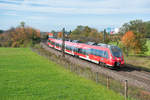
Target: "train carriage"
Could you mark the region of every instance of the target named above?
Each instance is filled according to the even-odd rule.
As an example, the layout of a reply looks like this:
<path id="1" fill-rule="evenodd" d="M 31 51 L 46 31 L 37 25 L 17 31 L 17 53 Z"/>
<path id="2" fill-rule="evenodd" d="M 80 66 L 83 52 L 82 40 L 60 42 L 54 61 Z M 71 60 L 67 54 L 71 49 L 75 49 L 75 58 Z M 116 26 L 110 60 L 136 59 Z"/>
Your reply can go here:
<path id="1" fill-rule="evenodd" d="M 71 55 L 73 55 L 86 60 L 102 65 L 106 66 L 115 67 L 119 67 L 124 65 L 124 61 L 123 56 L 121 49 L 116 46 L 104 44 L 100 45 L 92 45 L 81 43 L 76 43 L 68 41 L 65 41 L 65 53 L 67 53 Z M 54 48 L 58 50 L 61 50 L 62 46 L 62 40 L 55 39 L 53 38 L 49 38 L 48 40 L 48 44 L 49 46 Z"/>

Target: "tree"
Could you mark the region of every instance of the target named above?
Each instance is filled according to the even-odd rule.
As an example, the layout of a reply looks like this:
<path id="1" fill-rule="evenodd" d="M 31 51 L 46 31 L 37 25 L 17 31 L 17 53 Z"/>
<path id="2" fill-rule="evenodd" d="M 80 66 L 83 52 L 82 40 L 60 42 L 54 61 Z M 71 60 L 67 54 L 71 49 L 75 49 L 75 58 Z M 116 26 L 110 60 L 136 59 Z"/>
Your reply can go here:
<path id="1" fill-rule="evenodd" d="M 125 33 L 129 31 L 129 30 L 134 32 L 135 33 L 139 33 L 143 34 L 146 33 L 145 30 L 145 25 L 143 21 L 141 20 L 133 20 L 129 22 L 124 24 L 123 25 L 120 29 L 120 30 L 121 33 Z"/>
<path id="2" fill-rule="evenodd" d="M 107 34 L 106 29 L 104 29 L 103 34 L 103 42 L 106 43 L 106 44 L 110 42 L 110 38 L 108 32 Z"/>
<path id="3" fill-rule="evenodd" d="M 135 42 L 136 37 L 135 36 L 133 32 L 131 31 L 127 31 L 129 32 L 126 32 L 122 38 L 122 42 L 124 46 L 124 49 L 123 49 L 125 52 L 128 57 L 129 50 L 133 49 L 136 43 Z"/>
<path id="4" fill-rule="evenodd" d="M 148 52 L 148 48 L 146 44 L 147 40 L 145 37 L 145 35 L 140 33 L 135 33 L 136 35 L 136 39 L 137 43 L 135 47 L 134 46 L 135 52 L 135 54 L 144 54 L 147 50 Z"/>
<path id="5" fill-rule="evenodd" d="M 100 32 L 99 35 L 99 42 L 101 42 L 102 44 L 103 40 L 103 32 Z"/>
<path id="6" fill-rule="evenodd" d="M 40 31 L 30 27 L 26 27 L 20 26 L 21 27 L 12 28 L 6 31 L 4 34 L 0 35 L 0 40 L 4 41 L 0 43 L 1 46 L 3 46 L 10 47 L 8 46 L 15 47 L 25 47 L 33 45 L 36 43 L 40 42 L 40 36 L 41 38 L 40 33 Z"/>
<path id="7" fill-rule="evenodd" d="M 91 41 L 95 42 L 99 42 L 99 31 L 98 33 L 97 29 L 91 28 L 88 26 L 83 26 L 79 25 L 81 26 L 77 26 L 77 28 L 71 32 L 70 36 L 72 39 L 76 39 L 80 40 L 84 42 Z"/>
<path id="8" fill-rule="evenodd" d="M 0 30 L 0 34 L 1 34 L 5 31 L 2 30 Z"/>
<path id="9" fill-rule="evenodd" d="M 150 21 L 146 22 L 144 22 L 145 26 L 146 37 L 149 38 L 150 38 Z"/>
<path id="10" fill-rule="evenodd" d="M 25 26 L 25 22 L 23 20 L 20 24 L 23 29 Z"/>
<path id="11" fill-rule="evenodd" d="M 115 45 L 119 46 L 122 35 L 120 34 L 112 34 L 114 35 L 109 35 L 111 36 L 109 40 L 113 42 L 114 42 L 118 43 Z"/>
<path id="12" fill-rule="evenodd" d="M 147 52 L 146 41 L 147 40 L 144 40 L 143 36 L 145 36 L 139 33 L 135 33 L 137 34 L 133 33 L 133 31 L 129 31 L 125 33 L 122 38 L 122 42 L 124 46 L 123 49 L 128 57 L 128 53 L 131 51 L 133 51 L 135 55 L 136 54 L 143 54 L 146 50 Z"/>

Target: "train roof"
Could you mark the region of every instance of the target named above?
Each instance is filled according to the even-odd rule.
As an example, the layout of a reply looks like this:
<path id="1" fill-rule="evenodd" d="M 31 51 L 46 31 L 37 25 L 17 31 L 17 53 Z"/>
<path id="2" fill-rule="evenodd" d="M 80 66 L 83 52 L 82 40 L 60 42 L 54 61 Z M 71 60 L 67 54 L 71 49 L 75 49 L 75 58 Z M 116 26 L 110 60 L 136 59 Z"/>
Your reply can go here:
<path id="1" fill-rule="evenodd" d="M 65 41 L 68 45 L 73 46 L 75 46 L 79 48 L 90 49 L 90 48 L 97 49 L 104 49 L 109 48 L 118 47 L 116 46 L 102 43 L 95 44 L 97 43 L 93 42 L 84 43 L 78 40 L 68 40 L 70 41 Z M 60 39 L 56 39 L 52 38 L 55 42 L 60 43 L 62 43 L 62 40 Z"/>
<path id="2" fill-rule="evenodd" d="M 97 43 L 95 42 L 86 42 L 86 44 L 91 45 L 97 45 Z"/>
<path id="3" fill-rule="evenodd" d="M 78 40 L 72 40 L 72 42 L 77 43 L 84 43 L 82 41 Z"/>

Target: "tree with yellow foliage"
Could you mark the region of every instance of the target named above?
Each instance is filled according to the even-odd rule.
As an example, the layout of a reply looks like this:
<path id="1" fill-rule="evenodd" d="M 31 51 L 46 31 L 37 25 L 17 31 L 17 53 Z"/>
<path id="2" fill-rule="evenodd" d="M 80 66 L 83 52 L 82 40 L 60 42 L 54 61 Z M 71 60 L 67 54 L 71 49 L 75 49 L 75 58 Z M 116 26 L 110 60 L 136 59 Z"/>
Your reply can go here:
<path id="1" fill-rule="evenodd" d="M 8 46 L 15 47 L 25 47 L 33 45 L 38 42 L 40 42 L 40 31 L 30 27 L 26 27 L 24 21 L 23 23 L 22 21 L 21 26 L 14 28 L 9 29 L 9 30 L 2 35 L 0 36 L 0 40 L 5 41 L 0 43 L 1 46 L 5 46 L 10 47 Z"/>

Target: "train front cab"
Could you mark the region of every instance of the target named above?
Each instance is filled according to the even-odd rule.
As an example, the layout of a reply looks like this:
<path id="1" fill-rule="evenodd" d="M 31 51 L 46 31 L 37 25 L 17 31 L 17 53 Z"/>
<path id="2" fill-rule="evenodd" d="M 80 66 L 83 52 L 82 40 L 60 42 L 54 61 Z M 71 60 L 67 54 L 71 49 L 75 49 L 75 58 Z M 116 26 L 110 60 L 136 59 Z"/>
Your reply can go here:
<path id="1" fill-rule="evenodd" d="M 124 60 L 123 55 L 121 49 L 115 46 L 111 46 L 109 50 L 109 64 L 107 65 L 114 67 L 114 68 L 123 67 L 124 63 Z"/>

